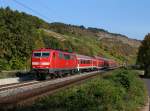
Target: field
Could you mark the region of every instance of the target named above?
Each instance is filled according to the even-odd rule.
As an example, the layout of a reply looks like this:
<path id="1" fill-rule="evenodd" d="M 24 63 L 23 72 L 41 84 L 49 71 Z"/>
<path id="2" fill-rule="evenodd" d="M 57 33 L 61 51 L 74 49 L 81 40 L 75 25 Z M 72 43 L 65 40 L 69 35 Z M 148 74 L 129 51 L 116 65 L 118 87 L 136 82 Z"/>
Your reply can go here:
<path id="1" fill-rule="evenodd" d="M 24 107 L 19 107 L 18 106 L 17 111 L 137 111 L 137 107 L 143 106 L 145 104 L 147 95 L 146 89 L 144 84 L 142 80 L 138 77 L 137 72 L 131 70 L 121 69 L 120 70 L 116 70 L 112 72 L 108 72 L 108 74 L 98 76 L 98 77 L 84 82 L 83 84 L 74 86 L 43 98 L 35 102 L 32 106 Z"/>

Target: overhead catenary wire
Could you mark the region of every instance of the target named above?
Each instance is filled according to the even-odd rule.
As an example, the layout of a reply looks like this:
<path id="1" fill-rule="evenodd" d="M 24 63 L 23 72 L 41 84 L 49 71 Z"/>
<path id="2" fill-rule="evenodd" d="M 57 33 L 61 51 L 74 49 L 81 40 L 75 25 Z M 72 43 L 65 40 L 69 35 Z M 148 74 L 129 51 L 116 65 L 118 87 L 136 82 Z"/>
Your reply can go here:
<path id="1" fill-rule="evenodd" d="M 44 15 L 34 9 L 33 9 L 26 5 L 16 0 L 13 0 L 15 3 L 31 11 L 36 14 L 37 14 L 45 19 L 47 19 L 49 22 L 51 19 Z"/>
<path id="2" fill-rule="evenodd" d="M 57 18 L 62 18 L 62 17 L 57 15 L 56 17 L 56 13 L 53 12 L 55 12 L 54 8 L 53 10 L 52 7 L 50 9 L 49 6 L 42 1 L 41 3 L 41 0 L 39 0 L 40 4 L 40 6 L 49 11 L 52 11 L 50 12 L 52 15 L 52 17 Z M 53 16 L 53 14 L 54 14 L 54 15 Z"/>

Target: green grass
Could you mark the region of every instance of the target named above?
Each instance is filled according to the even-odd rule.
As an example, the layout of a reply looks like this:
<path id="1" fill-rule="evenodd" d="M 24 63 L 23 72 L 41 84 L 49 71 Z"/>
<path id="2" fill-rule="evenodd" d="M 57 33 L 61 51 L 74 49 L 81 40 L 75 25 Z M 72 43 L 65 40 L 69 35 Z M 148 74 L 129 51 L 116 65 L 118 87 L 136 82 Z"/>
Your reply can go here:
<path id="1" fill-rule="evenodd" d="M 34 105 L 26 107 L 22 107 L 17 109 L 19 111 L 136 111 L 138 106 L 143 106 L 145 103 L 147 95 L 146 89 L 144 83 L 138 77 L 135 71 L 130 70 L 126 70 L 122 69 L 124 70 L 116 70 L 111 73 L 109 71 L 109 74 L 102 77 L 103 76 L 97 76 L 99 77 L 89 80 L 82 84 L 59 92 L 36 101 Z"/>
<path id="2" fill-rule="evenodd" d="M 0 79 L 11 77 L 16 77 L 16 73 L 8 72 L 0 72 Z"/>

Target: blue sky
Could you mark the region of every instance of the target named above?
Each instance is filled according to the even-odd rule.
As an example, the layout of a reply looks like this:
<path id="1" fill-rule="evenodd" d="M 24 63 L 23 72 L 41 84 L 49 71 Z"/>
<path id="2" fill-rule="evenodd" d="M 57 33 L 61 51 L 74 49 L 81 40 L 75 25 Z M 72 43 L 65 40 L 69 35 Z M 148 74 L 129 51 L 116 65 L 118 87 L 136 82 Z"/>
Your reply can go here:
<path id="1" fill-rule="evenodd" d="M 150 0 L 0 0 L 0 7 L 4 7 L 8 6 L 13 9 L 17 9 L 17 10 L 26 12 L 26 13 L 34 15 L 39 17 L 43 19 L 48 22 L 61 22 L 71 24 L 79 25 L 83 25 L 87 27 L 92 27 L 103 28 L 111 32 L 124 34 L 131 38 L 141 39 L 142 40 L 147 33 L 150 32 Z M 16 3 L 15 1 L 18 1 L 39 13 L 37 13 Z"/>

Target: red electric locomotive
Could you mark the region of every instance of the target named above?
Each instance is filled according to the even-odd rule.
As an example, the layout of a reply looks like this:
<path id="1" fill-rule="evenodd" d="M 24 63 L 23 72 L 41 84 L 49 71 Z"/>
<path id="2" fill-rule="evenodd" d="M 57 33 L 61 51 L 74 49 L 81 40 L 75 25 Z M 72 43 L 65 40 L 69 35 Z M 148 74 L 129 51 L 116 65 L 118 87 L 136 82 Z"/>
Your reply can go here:
<path id="1" fill-rule="evenodd" d="M 69 72 L 71 73 L 76 71 L 77 63 L 76 54 L 62 51 L 50 49 L 41 49 L 37 50 L 33 50 L 32 55 L 32 71 L 36 72 L 36 74 L 38 77 L 39 78 L 45 79 L 48 74 L 54 75 L 52 74 L 54 74 L 58 76 L 59 75 L 63 72 L 64 73 Z"/>

